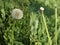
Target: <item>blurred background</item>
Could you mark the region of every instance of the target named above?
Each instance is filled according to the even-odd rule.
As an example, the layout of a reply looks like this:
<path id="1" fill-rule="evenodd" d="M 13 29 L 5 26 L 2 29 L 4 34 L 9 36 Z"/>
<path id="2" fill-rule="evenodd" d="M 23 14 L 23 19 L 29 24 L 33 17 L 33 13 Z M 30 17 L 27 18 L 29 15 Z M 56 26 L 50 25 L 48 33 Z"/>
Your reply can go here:
<path id="1" fill-rule="evenodd" d="M 0 45 L 60 45 L 60 0 L 0 0 Z M 22 10 L 24 15 L 22 19 L 18 20 L 16 18 L 15 22 L 11 15 L 11 11 L 14 9 L 16 9 L 14 8 L 21 9 Z M 40 12 L 40 7 L 44 7 L 44 15 L 46 22 L 47 27 L 48 29 L 48 34 L 47 33 L 46 31 L 42 17 L 41 10 Z M 53 44 L 49 44 L 49 42 L 53 42 L 51 43 Z M 52 40 L 49 41 L 49 38 Z M 49 36 L 48 38 L 48 35 L 49 33 Z M 13 32 L 14 34 L 11 33 Z M 14 32 L 12 31 L 14 30 Z"/>

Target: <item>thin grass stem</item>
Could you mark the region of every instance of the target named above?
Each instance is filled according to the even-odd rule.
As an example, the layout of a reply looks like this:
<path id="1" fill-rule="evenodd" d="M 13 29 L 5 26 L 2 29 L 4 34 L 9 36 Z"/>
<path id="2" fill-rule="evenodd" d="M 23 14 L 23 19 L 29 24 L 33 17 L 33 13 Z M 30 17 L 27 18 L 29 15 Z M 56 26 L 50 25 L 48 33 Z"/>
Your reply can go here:
<path id="1" fill-rule="evenodd" d="M 48 30 L 46 22 L 43 11 L 42 12 L 42 16 L 43 20 L 46 30 L 47 35 L 49 40 L 49 45 L 52 45 L 52 41 L 49 33 Z"/>

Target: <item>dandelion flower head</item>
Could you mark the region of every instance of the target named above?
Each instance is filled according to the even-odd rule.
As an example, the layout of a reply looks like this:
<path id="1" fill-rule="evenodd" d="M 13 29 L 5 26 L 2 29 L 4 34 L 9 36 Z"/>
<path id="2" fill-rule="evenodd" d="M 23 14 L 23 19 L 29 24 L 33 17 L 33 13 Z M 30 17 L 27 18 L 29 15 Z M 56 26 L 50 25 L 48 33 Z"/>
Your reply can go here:
<path id="1" fill-rule="evenodd" d="M 44 11 L 44 8 L 42 7 L 40 7 L 40 10 Z"/>
<path id="2" fill-rule="evenodd" d="M 12 12 L 12 14 L 11 14 L 14 19 L 22 19 L 23 15 L 23 11 L 19 9 L 13 9 Z"/>

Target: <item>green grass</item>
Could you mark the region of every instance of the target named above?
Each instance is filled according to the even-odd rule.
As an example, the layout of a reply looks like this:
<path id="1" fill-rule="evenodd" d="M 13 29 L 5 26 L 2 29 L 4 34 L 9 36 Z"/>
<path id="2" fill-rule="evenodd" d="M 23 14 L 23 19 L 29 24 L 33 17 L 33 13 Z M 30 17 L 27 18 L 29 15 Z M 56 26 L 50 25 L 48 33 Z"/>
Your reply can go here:
<path id="1" fill-rule="evenodd" d="M 55 1 L 57 0 L 0 0 L 0 45 L 60 45 L 60 0 Z M 23 18 L 19 20 L 14 20 L 11 15 L 11 11 L 15 8 L 17 8 L 22 10 L 24 14 Z M 46 10 L 42 11 L 38 8 L 43 7 L 45 7 L 43 8 Z M 57 7 L 56 5 L 57 3 Z"/>

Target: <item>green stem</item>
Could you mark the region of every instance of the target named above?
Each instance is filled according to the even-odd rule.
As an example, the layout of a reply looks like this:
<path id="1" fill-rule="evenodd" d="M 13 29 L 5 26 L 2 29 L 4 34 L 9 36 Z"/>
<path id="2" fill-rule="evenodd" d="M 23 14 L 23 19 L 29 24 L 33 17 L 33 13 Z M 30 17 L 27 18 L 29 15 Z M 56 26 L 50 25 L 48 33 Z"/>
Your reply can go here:
<path id="1" fill-rule="evenodd" d="M 48 30 L 45 18 L 42 10 L 42 16 L 43 20 L 46 30 L 47 35 L 49 40 L 49 45 L 52 45 L 52 41 L 50 36 Z"/>
<path id="2" fill-rule="evenodd" d="M 14 45 L 14 29 L 16 21 L 14 19 L 14 23 L 12 29 L 12 45 Z"/>
<path id="3" fill-rule="evenodd" d="M 14 30 L 12 30 L 12 45 L 14 45 Z"/>
<path id="4" fill-rule="evenodd" d="M 56 45 L 57 45 L 57 34 L 58 36 L 57 31 L 57 8 L 55 8 L 55 41 Z"/>

